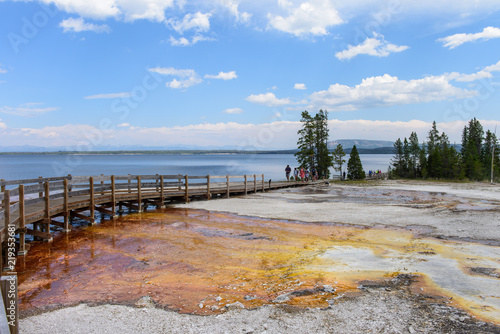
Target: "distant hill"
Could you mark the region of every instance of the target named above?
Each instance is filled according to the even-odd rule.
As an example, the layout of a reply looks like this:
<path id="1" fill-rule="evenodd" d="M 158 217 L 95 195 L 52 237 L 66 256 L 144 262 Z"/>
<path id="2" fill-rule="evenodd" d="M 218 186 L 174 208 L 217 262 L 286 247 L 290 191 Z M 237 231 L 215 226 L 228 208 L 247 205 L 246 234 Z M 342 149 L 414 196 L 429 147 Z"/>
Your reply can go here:
<path id="1" fill-rule="evenodd" d="M 339 143 L 343 146 L 344 150 L 348 149 L 352 149 L 355 144 L 358 150 L 361 148 L 366 149 L 388 148 L 387 147 L 393 148 L 394 141 L 369 140 L 363 139 L 339 139 L 337 140 L 331 141 L 327 144 L 330 149 L 334 149 Z"/>

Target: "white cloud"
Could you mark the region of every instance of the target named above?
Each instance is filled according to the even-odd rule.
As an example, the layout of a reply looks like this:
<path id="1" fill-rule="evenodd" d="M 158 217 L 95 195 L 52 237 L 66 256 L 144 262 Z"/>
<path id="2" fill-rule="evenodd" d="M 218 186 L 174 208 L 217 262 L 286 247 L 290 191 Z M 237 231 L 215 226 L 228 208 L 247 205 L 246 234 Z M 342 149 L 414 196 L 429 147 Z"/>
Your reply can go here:
<path id="1" fill-rule="evenodd" d="M 247 101 L 258 104 L 262 104 L 271 107 L 282 106 L 291 104 L 290 100 L 288 98 L 280 99 L 277 98 L 274 93 L 268 92 L 269 93 L 255 95 L 251 95 L 246 98 Z"/>
<path id="2" fill-rule="evenodd" d="M 215 75 L 208 75 L 208 74 L 204 76 L 205 78 L 216 79 L 228 80 L 235 79 L 238 77 L 235 71 L 231 71 L 229 72 L 219 72 L 219 74 Z"/>
<path id="3" fill-rule="evenodd" d="M 193 29 L 197 31 L 208 31 L 210 28 L 210 18 L 212 14 L 208 13 L 204 14 L 199 12 L 193 14 L 191 13 L 186 14 L 182 20 L 182 21 L 171 19 L 167 20 L 167 24 L 171 26 L 174 30 L 181 34 L 188 30 Z"/>
<path id="4" fill-rule="evenodd" d="M 140 19 L 147 19 L 153 21 L 161 22 L 165 20 L 165 10 L 174 6 L 174 0 L 143 0 L 139 1 L 123 0 L 88 0 L 84 1 L 80 0 L 39 0 L 46 4 L 53 4 L 59 9 L 68 13 L 74 13 L 86 18 L 99 19 L 113 18 L 120 19 L 127 21 L 132 21 Z"/>
<path id="5" fill-rule="evenodd" d="M 278 30 L 292 34 L 296 36 L 313 35 L 324 35 L 328 34 L 327 29 L 332 26 L 340 24 L 344 22 L 340 16 L 339 12 L 334 7 L 329 0 L 311 0 L 308 2 L 304 2 L 295 8 L 290 8 L 289 3 L 285 3 L 281 2 L 280 4 L 287 8 L 289 16 L 285 17 L 277 15 L 268 14 L 269 25 Z"/>
<path id="6" fill-rule="evenodd" d="M 496 64 L 488 66 L 483 69 L 478 71 L 478 72 L 470 74 L 463 74 L 455 72 L 452 73 L 448 75 L 449 80 L 454 80 L 458 82 L 470 82 L 482 79 L 490 78 L 494 78 L 492 72 L 500 72 L 500 61 L 496 63 Z"/>
<path id="7" fill-rule="evenodd" d="M 16 107 L 7 107 L 9 106 L 0 107 L 0 113 L 4 113 L 18 116 L 27 117 L 31 117 L 40 115 L 49 112 L 58 110 L 60 108 L 50 107 L 39 107 L 44 103 L 26 103 Z"/>
<path id="8" fill-rule="evenodd" d="M 374 33 L 374 38 L 367 38 L 363 43 L 356 46 L 348 45 L 348 49 L 336 53 L 335 56 L 340 60 L 351 59 L 361 54 L 372 55 L 370 56 L 387 57 L 391 53 L 401 52 L 409 48 L 406 46 L 398 46 L 390 43 L 384 40 L 384 36 L 376 33 Z"/>
<path id="9" fill-rule="evenodd" d="M 310 102 L 314 107 L 321 108 L 325 108 L 329 110 L 357 110 L 363 108 L 372 108 L 397 105 L 421 103 L 451 99 L 463 98 L 473 96 L 475 92 L 459 88 L 450 84 L 450 78 L 446 75 L 425 77 L 421 79 L 407 80 L 401 80 L 395 77 L 386 74 L 382 76 L 370 77 L 362 80 L 360 84 L 353 87 L 339 84 L 333 84 L 326 90 L 316 92 L 310 95 Z"/>
<path id="10" fill-rule="evenodd" d="M 175 89 L 187 88 L 202 82 L 202 80 L 194 70 L 190 69 L 176 69 L 171 67 L 167 68 L 162 68 L 158 67 L 149 69 L 149 71 L 164 75 L 172 76 L 177 77 L 181 79 L 179 80 L 175 78 L 171 81 L 166 83 L 166 86 L 170 88 Z"/>
<path id="11" fill-rule="evenodd" d="M 300 90 L 304 90 L 307 89 L 306 85 L 302 83 L 297 83 L 294 85 L 294 89 Z"/>
<path id="12" fill-rule="evenodd" d="M 238 22 L 246 23 L 250 21 L 251 16 L 253 15 L 247 12 L 240 12 L 239 9 L 239 4 L 237 1 L 233 0 L 219 0 L 219 4 L 220 3 L 229 10 L 230 13 L 234 15 L 234 16 Z"/>
<path id="13" fill-rule="evenodd" d="M 100 94 L 94 95 L 84 97 L 84 99 L 108 99 L 123 98 L 127 98 L 131 96 L 131 93 L 129 92 L 123 92 L 121 93 Z"/>
<path id="14" fill-rule="evenodd" d="M 453 49 L 465 43 L 470 42 L 474 42 L 480 40 L 487 40 L 496 38 L 500 38 L 500 28 L 490 26 L 485 28 L 484 28 L 482 32 L 473 34 L 472 32 L 467 34 L 463 33 L 453 35 L 443 38 L 436 40 L 443 43 L 443 47 L 448 47 L 449 49 Z"/>
<path id="15" fill-rule="evenodd" d="M 2 130 L 7 129 L 7 125 L 3 122 L 2 121 L 0 118 L 0 130 Z"/>
<path id="16" fill-rule="evenodd" d="M 63 146 L 70 150 L 90 150 L 94 149 L 91 138 L 97 137 L 102 138 L 102 145 L 144 145 L 148 146 L 185 145 L 224 146 L 229 142 L 237 145 L 242 149 L 287 149 L 294 148 L 297 140 L 297 130 L 301 128 L 301 123 L 297 121 L 286 121 L 282 115 L 278 115 L 272 122 L 263 124 L 244 124 L 232 122 L 224 123 L 208 123 L 171 127 L 118 127 L 104 131 L 89 125 L 79 125 L 69 124 L 62 126 L 54 126 L 39 128 L 9 128 L 0 121 L 0 142 L 4 145 L 31 145 L 51 147 L 56 146 Z M 330 135 L 331 140 L 343 138 L 350 139 L 396 140 L 398 138 L 408 137 L 413 131 L 417 132 L 420 140 L 424 140 L 433 123 L 416 120 L 407 121 L 367 120 L 344 120 L 330 119 L 329 123 Z M 461 133 L 468 120 L 460 121 L 437 123 L 438 130 L 447 134 L 452 142 L 461 142 Z M 485 129 L 494 129 L 496 121 L 479 119 Z"/>
<path id="17" fill-rule="evenodd" d="M 213 41 L 216 39 L 198 34 L 197 34 L 191 38 L 191 40 L 185 37 L 181 37 L 177 39 L 175 37 L 171 36 L 169 40 L 169 43 L 173 46 L 190 46 L 194 45 L 199 42 L 206 41 Z"/>
<path id="18" fill-rule="evenodd" d="M 122 124 L 118 124 L 117 127 L 130 127 L 130 124 L 128 123 L 120 123 Z"/>
<path id="19" fill-rule="evenodd" d="M 90 23 L 85 23 L 83 18 L 70 18 L 63 21 L 58 25 L 63 28 L 63 32 L 67 33 L 68 32 L 77 32 L 90 31 L 98 33 L 105 33 L 103 32 L 109 33 L 111 30 L 109 26 L 104 24 L 102 25 L 98 25 Z"/>
<path id="20" fill-rule="evenodd" d="M 230 114 L 240 114 L 244 112 L 244 110 L 240 108 L 228 108 L 223 111 L 223 113 Z"/>
<path id="21" fill-rule="evenodd" d="M 0 66 L 0 74 L 3 74 L 9 72 L 7 70 L 1 67 L 1 63 Z"/>

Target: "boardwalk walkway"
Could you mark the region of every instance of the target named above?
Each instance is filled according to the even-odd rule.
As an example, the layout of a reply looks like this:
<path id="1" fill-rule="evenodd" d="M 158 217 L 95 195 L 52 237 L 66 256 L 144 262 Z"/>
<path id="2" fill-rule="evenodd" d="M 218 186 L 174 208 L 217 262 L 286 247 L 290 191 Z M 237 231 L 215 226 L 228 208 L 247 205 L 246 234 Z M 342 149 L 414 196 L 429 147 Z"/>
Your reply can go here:
<path id="1" fill-rule="evenodd" d="M 162 175 L 142 175 L 102 176 L 71 176 L 10 181 L 0 181 L 1 190 L 0 195 L 0 226 L 2 247 L 4 251 L 1 264 L 3 269 L 12 257 L 6 249 L 9 240 L 16 236 L 16 255 L 25 255 L 29 249 L 25 239 L 26 234 L 47 241 L 52 241 L 52 232 L 57 231 L 69 232 L 72 228 L 71 223 L 73 218 L 82 219 L 94 225 L 97 212 L 113 219 L 126 208 L 139 213 L 149 206 L 164 207 L 165 204 L 176 202 L 187 202 L 196 197 L 209 200 L 213 197 L 226 197 L 286 187 L 301 186 L 310 183 L 292 182 L 278 182 L 266 181 L 263 175 L 214 176 Z"/>

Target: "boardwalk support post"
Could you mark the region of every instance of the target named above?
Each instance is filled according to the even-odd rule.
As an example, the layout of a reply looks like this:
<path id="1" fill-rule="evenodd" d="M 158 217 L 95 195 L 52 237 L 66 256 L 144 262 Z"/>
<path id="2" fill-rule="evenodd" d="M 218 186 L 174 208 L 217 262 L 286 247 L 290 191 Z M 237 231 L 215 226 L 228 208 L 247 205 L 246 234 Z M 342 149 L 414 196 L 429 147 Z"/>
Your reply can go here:
<path id="1" fill-rule="evenodd" d="M 262 192 L 266 191 L 265 190 L 264 175 L 263 173 L 262 176 L 262 181 L 261 179 L 262 183 Z"/>
<path id="2" fill-rule="evenodd" d="M 255 174 L 253 175 L 254 181 L 254 193 L 258 192 L 257 191 L 257 187 L 256 176 Z"/>
<path id="3" fill-rule="evenodd" d="M 137 180 L 138 198 L 137 197 L 138 205 L 138 211 L 139 213 L 143 212 L 142 197 L 141 179 L 141 176 L 137 176 Z"/>
<path id="4" fill-rule="evenodd" d="M 64 188 L 64 195 L 63 193 L 64 198 L 63 207 L 64 223 L 63 232 L 67 233 L 71 231 L 69 224 L 70 213 L 69 208 L 69 192 L 68 181 L 66 178 L 63 182 Z"/>
<path id="5" fill-rule="evenodd" d="M 210 175 L 207 175 L 207 196 L 206 194 L 207 200 L 209 200 L 211 199 L 210 184 Z"/>
<path id="6" fill-rule="evenodd" d="M 189 203 L 189 198 L 188 181 L 188 175 L 186 175 L 184 176 L 185 180 L 185 203 Z"/>
<path id="7" fill-rule="evenodd" d="M 48 181 L 46 181 L 44 185 L 45 201 L 45 217 L 44 221 L 45 225 L 43 232 L 49 235 L 50 235 L 50 224 L 51 220 L 50 211 L 50 189 L 49 191 L 50 186 Z M 52 237 L 51 236 L 43 240 L 44 241 L 50 242 L 52 241 Z"/>
<path id="8" fill-rule="evenodd" d="M 226 175 L 226 187 L 227 185 L 226 193 L 226 197 L 229 198 L 230 196 L 230 188 L 229 179 L 229 175 Z"/>
<path id="9" fill-rule="evenodd" d="M 27 254 L 25 239 L 26 230 L 25 227 L 25 212 L 24 189 L 24 185 L 19 185 L 19 241 L 20 245 L 18 253 L 17 252 L 18 256 L 23 256 Z"/>
<path id="10" fill-rule="evenodd" d="M 111 175 L 111 209 L 113 213 L 113 216 L 110 218 L 113 220 L 117 218 L 118 217 L 116 213 L 116 195 L 115 176 L 113 175 Z"/>
<path id="11" fill-rule="evenodd" d="M 95 203 L 94 184 L 94 178 L 92 177 L 89 178 L 90 188 L 90 218 L 89 223 L 90 221 L 91 225 L 95 225 L 96 224 L 95 219 Z"/>
<path id="12" fill-rule="evenodd" d="M 159 207 L 160 209 L 164 209 L 165 207 L 165 202 L 164 185 L 164 177 L 162 174 L 160 177 L 160 203 Z"/>
<path id="13" fill-rule="evenodd" d="M 244 178 L 244 187 L 245 195 L 247 195 L 247 176 L 245 173 Z"/>
<path id="14" fill-rule="evenodd" d="M 5 329 L 9 330 L 5 333 L 15 334 L 19 334 L 19 320 L 18 297 L 18 284 L 17 273 L 12 272 L 7 275 L 1 277 L 0 284 L 1 295 L 2 303 L 1 307 L 3 308 L 1 314 L 7 319 L 7 323 L 2 323 L 2 327 L 0 327 L 0 332 L 4 333 Z"/>

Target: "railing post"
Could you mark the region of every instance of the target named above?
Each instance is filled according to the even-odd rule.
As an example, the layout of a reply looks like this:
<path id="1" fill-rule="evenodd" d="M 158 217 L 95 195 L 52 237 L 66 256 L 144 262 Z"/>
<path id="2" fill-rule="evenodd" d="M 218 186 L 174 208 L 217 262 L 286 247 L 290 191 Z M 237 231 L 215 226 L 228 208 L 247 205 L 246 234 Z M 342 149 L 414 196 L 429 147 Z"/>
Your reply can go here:
<path id="1" fill-rule="evenodd" d="M 4 317 L 8 316 L 7 317 L 8 321 L 8 328 L 6 333 L 15 334 L 19 334 L 19 310 L 18 303 L 19 305 L 18 296 L 18 279 L 16 273 L 8 273 L 8 276 L 2 276 L 0 282 L 0 287 L 3 299 L 2 304 L 6 306 L 6 313 L 2 312 Z M 2 327 L 1 329 L 0 333 L 4 333 L 4 329 Z"/>
<path id="2" fill-rule="evenodd" d="M 189 198 L 188 181 L 188 175 L 185 175 L 185 203 L 189 203 Z"/>
<path id="3" fill-rule="evenodd" d="M 142 197 L 141 180 L 141 176 L 137 176 L 137 180 L 138 196 L 137 201 L 138 199 L 138 212 L 142 212 Z"/>
<path id="4" fill-rule="evenodd" d="M 115 176 L 113 175 L 111 175 L 111 208 L 113 212 L 113 217 L 112 215 L 111 219 L 115 219 L 117 217 L 116 212 L 116 193 L 115 180 Z"/>
<path id="5" fill-rule="evenodd" d="M 264 174 L 262 174 L 262 192 L 266 191 L 265 190 L 264 178 Z"/>
<path id="6" fill-rule="evenodd" d="M 128 174 L 128 193 L 131 193 L 131 174 Z"/>
<path id="7" fill-rule="evenodd" d="M 254 193 L 258 192 L 257 191 L 257 187 L 256 176 L 255 174 L 253 175 L 254 181 Z"/>
<path id="8" fill-rule="evenodd" d="M 0 191 L 3 193 L 5 190 L 5 185 L 1 185 L 0 187 Z M 1 182 L 5 181 L 5 179 L 0 179 Z"/>
<path id="9" fill-rule="evenodd" d="M 42 198 L 43 196 L 43 191 L 41 192 L 39 192 L 39 198 Z M 40 189 L 41 188 L 43 187 L 43 182 L 39 182 Z M 40 176 L 39 179 L 41 179 L 44 177 Z"/>
<path id="10" fill-rule="evenodd" d="M 70 231 L 69 224 L 70 213 L 69 210 L 69 192 L 68 181 L 66 178 L 63 182 L 64 188 L 64 192 L 63 196 L 64 196 L 63 202 L 64 226 L 63 232 L 67 232 L 66 233 Z"/>
<path id="11" fill-rule="evenodd" d="M 91 225 L 95 225 L 96 224 L 95 219 L 95 205 L 94 182 L 94 178 L 92 177 L 89 178 L 90 192 L 90 221 Z"/>
<path id="12" fill-rule="evenodd" d="M 19 239 L 20 247 L 18 253 L 19 257 L 27 254 L 25 242 L 25 211 L 24 190 L 24 185 L 19 185 Z"/>
<path id="13" fill-rule="evenodd" d="M 104 196 L 104 180 L 102 179 L 101 182 L 100 181 L 101 187 L 101 196 Z M 101 177 L 103 178 L 104 176 L 104 174 L 101 174 Z"/>
<path id="14" fill-rule="evenodd" d="M 182 175 L 180 174 L 178 174 L 178 179 L 179 185 L 178 190 L 181 191 L 182 189 L 182 177 L 181 179 Z"/>
<path id="15" fill-rule="evenodd" d="M 229 198 L 230 196 L 230 188 L 229 179 L 229 175 L 226 175 L 226 197 Z"/>
<path id="16" fill-rule="evenodd" d="M 159 184 L 158 186 L 159 179 L 160 179 L 158 174 L 156 174 L 155 182 L 156 186 L 156 192 L 159 192 Z"/>
<path id="17" fill-rule="evenodd" d="M 207 200 L 210 200 L 211 199 L 210 184 L 210 175 L 207 175 Z"/>
<path id="18" fill-rule="evenodd" d="M 244 192 L 246 196 L 247 194 L 247 176 L 245 173 L 244 178 Z"/>
<path id="19" fill-rule="evenodd" d="M 4 240 L 7 241 L 9 237 L 8 232 L 8 227 L 10 223 L 10 190 L 5 190 L 4 193 L 4 231 L 5 235 L 3 237 Z M 1 258 L 0 266 L 0 270 L 2 271 L 4 270 L 3 265 L 8 263 L 8 261 L 4 261 L 7 259 L 8 255 L 8 251 L 3 252 L 0 252 L 0 260 Z M 0 247 L 0 250 L 3 251 L 3 242 Z M 1 253 L 5 253 L 5 258 L 4 260 L 4 255 Z"/>
<path id="20" fill-rule="evenodd" d="M 164 185 L 164 177 L 162 174 L 160 177 L 160 208 L 164 208 L 165 207 L 164 202 L 165 202 Z"/>
<path id="21" fill-rule="evenodd" d="M 50 224 L 51 220 L 50 211 L 50 184 L 47 180 L 44 184 L 45 202 L 45 215 L 44 219 L 45 227 L 43 232 L 48 233 L 50 236 Z M 43 241 L 52 241 L 52 240 L 51 236 L 49 239 Z"/>

